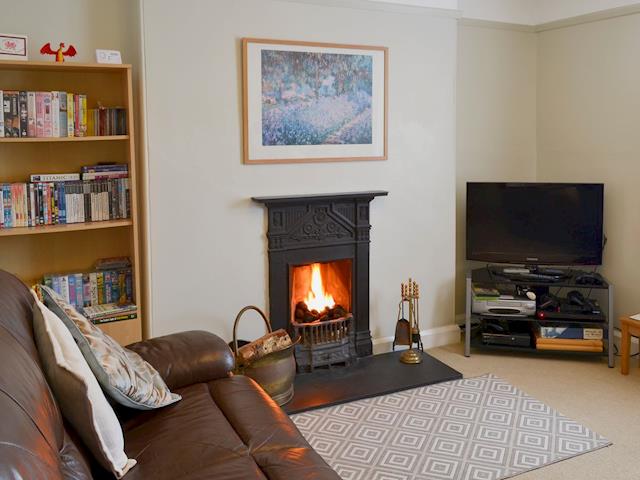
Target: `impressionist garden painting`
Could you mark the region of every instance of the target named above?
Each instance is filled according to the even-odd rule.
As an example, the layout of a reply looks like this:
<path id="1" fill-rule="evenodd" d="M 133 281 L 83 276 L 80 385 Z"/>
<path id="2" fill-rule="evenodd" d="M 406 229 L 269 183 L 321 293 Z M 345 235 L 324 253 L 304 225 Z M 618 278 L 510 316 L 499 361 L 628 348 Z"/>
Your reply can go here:
<path id="1" fill-rule="evenodd" d="M 261 54 L 262 108 L 262 145 L 267 146 L 372 144 L 372 95 L 373 57 L 369 55 L 324 53 L 274 50 L 263 50 Z"/>

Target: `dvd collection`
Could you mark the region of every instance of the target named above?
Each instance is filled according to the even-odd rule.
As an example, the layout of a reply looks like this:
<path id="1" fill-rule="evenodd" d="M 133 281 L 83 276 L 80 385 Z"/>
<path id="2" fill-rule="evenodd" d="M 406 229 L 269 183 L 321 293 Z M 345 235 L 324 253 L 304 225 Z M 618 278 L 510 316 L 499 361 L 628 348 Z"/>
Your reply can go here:
<path id="1" fill-rule="evenodd" d="M 0 90 L 0 137 L 12 137 L 16 138 L 25 137 L 70 137 L 126 135 L 127 130 L 126 108 L 106 108 L 100 105 L 96 108 L 87 109 L 87 96 L 83 94 L 77 94 L 59 91 L 47 92 Z"/>
<path id="2" fill-rule="evenodd" d="M 137 318 L 137 307 L 134 302 L 132 269 L 128 258 L 125 263 L 122 258 L 99 260 L 93 271 L 87 272 L 60 274 L 48 274 L 43 277 L 42 283 L 55 291 L 68 303 L 94 323 L 103 323 Z"/>
<path id="3" fill-rule="evenodd" d="M 128 164 L 111 164 L 87 166 L 83 167 L 81 173 L 55 174 L 32 174 L 28 183 L 0 183 L 0 197 L 2 209 L 0 216 L 0 228 L 33 227 L 44 225 L 66 224 L 131 218 L 130 182 L 128 176 Z"/>

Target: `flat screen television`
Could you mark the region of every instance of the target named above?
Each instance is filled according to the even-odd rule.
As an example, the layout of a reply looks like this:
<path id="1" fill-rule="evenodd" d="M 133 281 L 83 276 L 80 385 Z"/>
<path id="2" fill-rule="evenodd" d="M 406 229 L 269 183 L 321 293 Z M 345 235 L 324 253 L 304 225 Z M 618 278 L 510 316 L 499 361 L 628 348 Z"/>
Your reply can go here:
<path id="1" fill-rule="evenodd" d="M 602 264 L 603 242 L 603 184 L 533 183 L 467 183 L 466 240 L 467 259 L 486 262 L 534 265 L 598 265 Z"/>

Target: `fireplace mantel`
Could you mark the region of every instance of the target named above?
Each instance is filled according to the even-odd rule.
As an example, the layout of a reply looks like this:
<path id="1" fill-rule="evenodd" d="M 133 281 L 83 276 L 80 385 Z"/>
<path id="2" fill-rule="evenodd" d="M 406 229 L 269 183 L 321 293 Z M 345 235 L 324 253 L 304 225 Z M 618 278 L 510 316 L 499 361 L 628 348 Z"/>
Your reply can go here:
<path id="1" fill-rule="evenodd" d="M 317 194 L 294 195 L 286 196 L 270 196 L 252 197 L 253 201 L 267 205 L 285 204 L 312 201 L 330 201 L 342 199 L 368 199 L 372 200 L 378 196 L 387 196 L 389 191 L 375 190 L 370 191 L 348 192 Z"/>
<path id="2" fill-rule="evenodd" d="M 352 259 L 354 288 L 353 314 L 356 322 L 356 348 L 359 356 L 371 355 L 372 348 L 369 321 L 369 253 L 371 229 L 369 203 L 378 196 L 387 196 L 388 191 L 370 191 L 307 195 L 252 197 L 253 201 L 264 204 L 268 211 L 269 296 L 270 317 L 274 328 L 287 328 L 291 315 L 289 299 L 290 291 L 290 273 L 293 266 L 308 263 L 347 259 Z"/>

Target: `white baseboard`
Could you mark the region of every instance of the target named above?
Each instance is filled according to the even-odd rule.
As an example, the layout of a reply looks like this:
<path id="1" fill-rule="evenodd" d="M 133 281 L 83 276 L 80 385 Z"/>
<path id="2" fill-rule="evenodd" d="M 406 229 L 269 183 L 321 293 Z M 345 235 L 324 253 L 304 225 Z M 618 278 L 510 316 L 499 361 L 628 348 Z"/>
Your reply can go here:
<path id="1" fill-rule="evenodd" d="M 421 335 L 423 343 L 425 349 L 432 348 L 457 343 L 460 341 L 460 330 L 458 325 L 450 325 L 421 331 Z M 377 354 L 391 352 L 392 348 L 394 337 L 381 337 L 372 340 L 373 348 L 373 354 Z M 398 351 L 407 347 L 397 347 Z"/>

